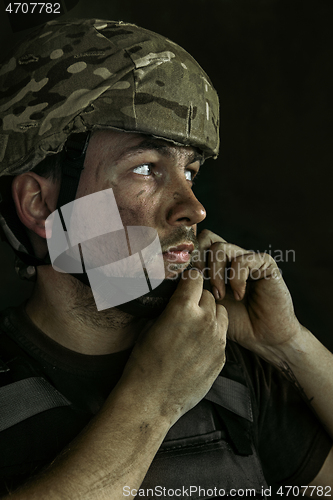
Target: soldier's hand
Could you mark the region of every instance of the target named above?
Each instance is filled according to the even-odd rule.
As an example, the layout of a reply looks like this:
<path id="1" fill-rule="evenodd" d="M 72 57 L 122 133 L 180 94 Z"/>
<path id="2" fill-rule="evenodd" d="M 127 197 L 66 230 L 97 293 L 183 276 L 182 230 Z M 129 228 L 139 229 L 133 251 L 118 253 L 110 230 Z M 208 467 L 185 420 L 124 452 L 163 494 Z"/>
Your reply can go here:
<path id="1" fill-rule="evenodd" d="M 268 254 L 249 251 L 227 242 L 223 238 L 205 229 L 198 237 L 201 258 L 197 260 L 196 265 L 201 269 L 205 269 L 208 276 L 217 301 L 224 304 L 227 309 L 229 320 L 228 337 L 263 357 L 269 361 L 274 362 L 274 351 L 284 345 L 291 342 L 301 331 L 301 326 L 295 315 L 291 296 L 274 259 Z"/>
<path id="2" fill-rule="evenodd" d="M 172 425 L 182 415 L 198 403 L 207 393 L 224 365 L 225 356 L 226 334 L 228 323 L 228 318 L 226 310 L 222 305 L 216 303 L 212 294 L 203 288 L 203 278 L 200 272 L 194 269 L 184 272 L 177 288 L 164 312 L 152 326 L 138 339 L 124 372 L 121 382 L 138 384 L 140 397 L 154 398 L 157 406 L 163 414 L 168 416 Z"/>

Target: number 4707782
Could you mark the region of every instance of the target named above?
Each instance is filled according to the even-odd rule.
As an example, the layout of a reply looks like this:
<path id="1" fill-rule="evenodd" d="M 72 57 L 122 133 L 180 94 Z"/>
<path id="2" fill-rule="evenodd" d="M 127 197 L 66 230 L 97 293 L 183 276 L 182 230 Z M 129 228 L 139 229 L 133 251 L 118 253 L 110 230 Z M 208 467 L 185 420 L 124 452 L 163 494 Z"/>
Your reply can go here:
<path id="1" fill-rule="evenodd" d="M 280 486 L 276 493 L 282 496 L 294 496 L 292 497 L 304 496 L 317 498 L 322 496 L 327 497 L 332 497 L 331 491 L 331 487 L 327 486 L 323 487 L 324 486 Z"/>
<path id="2" fill-rule="evenodd" d="M 26 3 L 19 3 L 15 2 L 13 3 L 9 3 L 5 10 L 11 14 L 23 13 L 24 14 L 42 13 L 53 14 L 61 14 L 60 7 L 60 3 L 36 3 L 32 2 Z"/>

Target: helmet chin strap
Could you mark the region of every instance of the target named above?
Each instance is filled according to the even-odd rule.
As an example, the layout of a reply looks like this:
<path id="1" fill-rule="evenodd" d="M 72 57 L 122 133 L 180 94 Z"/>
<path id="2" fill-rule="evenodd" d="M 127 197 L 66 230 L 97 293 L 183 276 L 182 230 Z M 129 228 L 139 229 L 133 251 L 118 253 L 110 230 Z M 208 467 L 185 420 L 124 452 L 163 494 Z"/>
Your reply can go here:
<path id="1" fill-rule="evenodd" d="M 158 316 L 162 313 L 169 301 L 169 300 L 176 289 L 181 276 L 176 279 L 164 279 L 161 284 L 151 291 L 139 298 L 132 300 L 120 305 L 116 306 L 117 309 L 137 317 L 154 318 Z M 88 276 L 85 272 L 78 274 L 70 274 L 84 284 L 90 287 Z"/>
<path id="2" fill-rule="evenodd" d="M 84 162 L 91 132 L 85 132 L 83 133 L 73 134 L 68 138 L 64 147 L 64 156 L 62 164 L 62 176 L 60 190 L 57 205 L 57 209 L 61 208 L 64 205 L 71 202 L 75 199 L 82 171 L 84 167 Z"/>

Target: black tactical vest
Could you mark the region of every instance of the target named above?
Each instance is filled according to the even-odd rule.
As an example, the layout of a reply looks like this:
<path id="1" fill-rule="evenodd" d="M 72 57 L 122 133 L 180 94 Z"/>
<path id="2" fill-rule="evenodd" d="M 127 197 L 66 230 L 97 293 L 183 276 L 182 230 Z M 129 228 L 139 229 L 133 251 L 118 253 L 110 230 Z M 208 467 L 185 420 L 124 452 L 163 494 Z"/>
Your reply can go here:
<path id="1" fill-rule="evenodd" d="M 193 500 L 229 496 L 236 497 L 266 498 L 264 492 L 267 486 L 255 445 L 251 394 L 240 365 L 231 354 L 223 370 L 204 399 L 191 410 L 181 417 L 169 431 L 153 461 L 143 482 L 137 493 L 138 497 L 149 498 L 189 498 Z M 0 432 L 39 414 L 62 406 L 71 407 L 71 402 L 58 392 L 40 372 L 36 362 L 18 347 L 14 370 L 6 357 L 5 338 L 13 345 L 12 341 L 0 333 Z M 132 493 L 133 485 L 124 485 L 123 495 L 125 499 Z M 13 352 L 9 355 L 12 361 Z"/>

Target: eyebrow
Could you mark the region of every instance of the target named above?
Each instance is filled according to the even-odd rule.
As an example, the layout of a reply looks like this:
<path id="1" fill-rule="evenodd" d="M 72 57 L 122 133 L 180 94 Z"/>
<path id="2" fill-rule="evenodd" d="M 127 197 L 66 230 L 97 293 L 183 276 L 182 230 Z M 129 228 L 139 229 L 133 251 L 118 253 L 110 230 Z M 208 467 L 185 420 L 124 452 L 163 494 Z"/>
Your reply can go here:
<path id="1" fill-rule="evenodd" d="M 163 143 L 159 140 L 152 137 L 148 137 L 143 139 L 140 143 L 133 146 L 128 147 L 121 153 L 117 159 L 117 163 L 122 159 L 127 158 L 148 151 L 156 151 L 164 157 L 171 158 L 175 156 L 172 150 L 172 146 Z M 187 164 L 191 164 L 199 160 L 200 166 L 204 163 L 204 155 L 200 154 L 198 150 L 194 149 L 188 157 L 189 163 Z M 177 146 L 175 143 L 175 147 Z"/>

